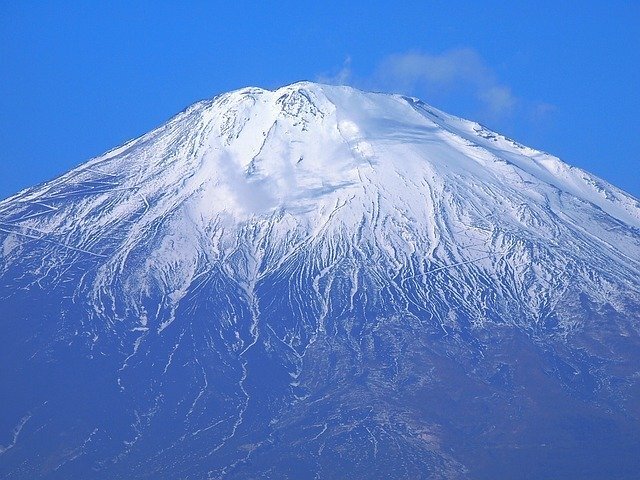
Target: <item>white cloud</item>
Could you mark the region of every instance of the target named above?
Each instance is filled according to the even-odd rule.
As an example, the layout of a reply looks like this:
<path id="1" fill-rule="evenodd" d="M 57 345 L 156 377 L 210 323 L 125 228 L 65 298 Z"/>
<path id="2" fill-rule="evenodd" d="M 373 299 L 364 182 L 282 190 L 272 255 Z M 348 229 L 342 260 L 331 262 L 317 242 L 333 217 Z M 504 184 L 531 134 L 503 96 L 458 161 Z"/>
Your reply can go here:
<path id="1" fill-rule="evenodd" d="M 332 74 L 325 74 L 317 76 L 317 81 L 321 83 L 336 85 L 347 85 L 352 84 L 352 76 L 351 61 L 351 57 L 348 56 L 344 61 L 340 70 Z"/>
<path id="2" fill-rule="evenodd" d="M 482 121 L 504 123 L 515 112 L 522 119 L 539 124 L 548 122 L 556 108 L 553 104 L 532 101 L 516 96 L 509 85 L 503 82 L 477 51 L 471 48 L 456 48 L 437 54 L 418 52 L 410 52 L 395 54 L 383 58 L 369 75 L 358 75 L 352 67 L 351 57 L 347 57 L 339 68 L 331 72 L 318 76 L 316 81 L 337 85 L 351 85 L 368 90 L 373 90 L 415 95 L 446 108 L 453 100 L 455 105 L 466 105 L 455 113 Z"/>
<path id="3" fill-rule="evenodd" d="M 497 76 L 476 51 L 468 48 L 450 50 L 437 54 L 412 52 L 392 55 L 384 59 L 377 68 L 373 78 L 374 83 L 385 89 L 406 92 L 412 92 L 419 90 L 441 94 L 445 92 L 452 93 L 471 93 L 484 107 L 488 114 L 498 117 L 510 114 L 518 103 L 518 99 L 507 86 L 498 81 Z"/>
<path id="4" fill-rule="evenodd" d="M 512 112 L 518 100 L 514 96 L 509 87 L 496 85 L 484 90 L 478 92 L 479 99 L 483 102 L 488 109 L 490 113 L 496 116 Z"/>

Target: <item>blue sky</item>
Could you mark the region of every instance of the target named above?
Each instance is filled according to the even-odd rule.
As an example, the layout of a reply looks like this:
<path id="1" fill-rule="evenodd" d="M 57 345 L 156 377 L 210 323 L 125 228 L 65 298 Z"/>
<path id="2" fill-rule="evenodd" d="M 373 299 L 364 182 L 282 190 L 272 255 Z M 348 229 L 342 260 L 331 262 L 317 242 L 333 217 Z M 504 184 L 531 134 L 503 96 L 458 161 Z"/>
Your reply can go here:
<path id="1" fill-rule="evenodd" d="M 348 83 L 361 88 L 412 94 L 445 111 L 478 121 L 525 144 L 553 153 L 569 163 L 587 169 L 640 198 L 640 121 L 640 2 L 605 1 L 467 2 L 444 1 L 384 2 L 241 2 L 22 2 L 1 2 L 0 15 L 0 199 L 62 173 L 84 161 L 153 128 L 194 101 L 248 85 L 270 88 L 304 79 Z"/>

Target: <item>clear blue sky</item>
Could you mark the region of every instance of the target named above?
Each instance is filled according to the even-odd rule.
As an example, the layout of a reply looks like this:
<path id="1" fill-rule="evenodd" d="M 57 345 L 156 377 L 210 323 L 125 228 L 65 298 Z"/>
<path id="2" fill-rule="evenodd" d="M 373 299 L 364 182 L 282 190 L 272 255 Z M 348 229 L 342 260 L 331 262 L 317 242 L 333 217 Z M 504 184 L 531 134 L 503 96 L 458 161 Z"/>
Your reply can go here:
<path id="1" fill-rule="evenodd" d="M 479 121 L 523 143 L 553 153 L 572 165 L 583 167 L 640 198 L 640 1 L 427 2 L 331 2 L 282 1 L 278 2 L 69 2 L 3 1 L 0 10 L 0 198 L 53 177 L 106 150 L 155 127 L 194 101 L 247 85 L 274 87 L 304 79 L 349 83 L 359 87 L 413 94 L 448 112 Z"/>

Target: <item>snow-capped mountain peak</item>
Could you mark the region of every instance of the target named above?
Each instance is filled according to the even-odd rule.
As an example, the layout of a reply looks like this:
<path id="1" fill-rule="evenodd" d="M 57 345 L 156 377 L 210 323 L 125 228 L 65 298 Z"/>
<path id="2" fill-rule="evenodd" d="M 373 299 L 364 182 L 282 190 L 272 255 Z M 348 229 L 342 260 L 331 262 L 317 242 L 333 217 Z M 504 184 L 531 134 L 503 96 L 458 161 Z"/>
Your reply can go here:
<path id="1" fill-rule="evenodd" d="M 525 147 L 476 123 L 454 117 L 413 98 L 301 81 L 275 90 L 245 88 L 196 103 L 156 129 L 82 165 L 53 181 L 24 191 L 0 203 L 0 311 L 12 312 L 0 329 L 15 341 L 0 359 L 0 365 L 39 365 L 37 400 L 15 374 L 1 380 L 16 390 L 6 414 L 7 431 L 14 431 L 10 465 L 46 468 L 18 448 L 20 435 L 42 435 L 42 458 L 60 458 L 49 477 L 79 464 L 110 479 L 130 471 L 175 477 L 300 478 L 289 452 L 311 472 L 342 474 L 336 458 L 363 458 L 349 466 L 363 478 L 370 472 L 393 472 L 383 450 L 403 459 L 406 477 L 463 478 L 475 454 L 450 448 L 449 439 L 471 437 L 500 446 L 503 438 L 492 432 L 496 422 L 512 422 L 501 431 L 519 432 L 522 417 L 532 425 L 569 410 L 592 408 L 617 423 L 626 415 L 638 424 L 633 405 L 639 357 L 631 355 L 640 346 L 640 205 L 638 200 L 604 181 L 543 152 Z M 56 375 L 90 399 L 98 392 L 113 403 L 69 421 L 73 431 L 52 421 L 54 409 L 75 401 L 48 383 Z M 470 410 L 450 406 L 452 397 L 509 412 L 470 432 L 462 420 Z M 92 378 L 86 385 L 57 365 L 88 369 Z M 544 410 L 538 386 L 562 406 L 555 414 Z M 62 431 L 74 439 L 62 453 L 55 450 Z M 419 400 L 424 396 L 442 406 L 442 415 Z M 527 430 L 526 442 L 540 440 Z"/>

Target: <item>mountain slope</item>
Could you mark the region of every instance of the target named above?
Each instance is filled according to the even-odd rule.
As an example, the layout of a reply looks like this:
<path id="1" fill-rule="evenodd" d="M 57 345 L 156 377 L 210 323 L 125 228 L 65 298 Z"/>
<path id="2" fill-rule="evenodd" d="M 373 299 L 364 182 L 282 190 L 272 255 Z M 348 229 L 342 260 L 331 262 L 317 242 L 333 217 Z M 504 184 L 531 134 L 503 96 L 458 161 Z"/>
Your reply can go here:
<path id="1" fill-rule="evenodd" d="M 479 125 L 447 115 L 415 99 L 303 82 L 272 91 L 248 88 L 193 105 L 156 130 L 88 162 L 57 179 L 0 202 L 0 326 L 6 347 L 1 354 L 3 397 L 8 398 L 0 416 L 0 474 L 12 478 L 149 478 L 344 478 L 467 478 L 569 475 L 598 478 L 605 472 L 628 477 L 638 466 L 640 339 L 640 203 L 628 194 L 549 155 L 524 147 Z"/>

